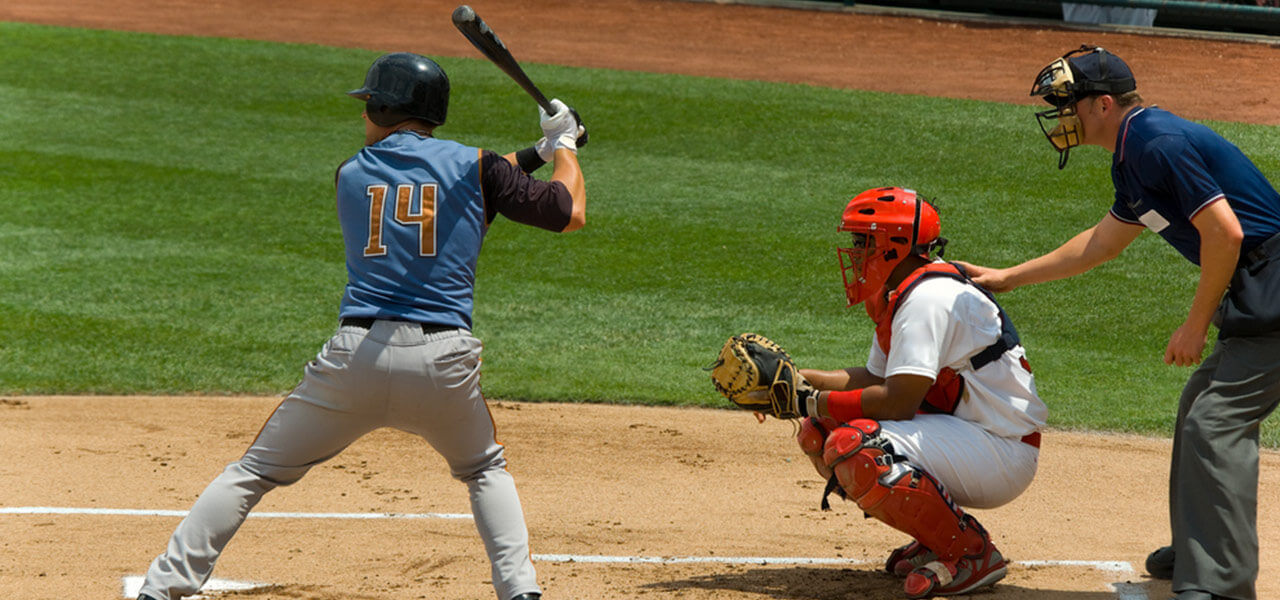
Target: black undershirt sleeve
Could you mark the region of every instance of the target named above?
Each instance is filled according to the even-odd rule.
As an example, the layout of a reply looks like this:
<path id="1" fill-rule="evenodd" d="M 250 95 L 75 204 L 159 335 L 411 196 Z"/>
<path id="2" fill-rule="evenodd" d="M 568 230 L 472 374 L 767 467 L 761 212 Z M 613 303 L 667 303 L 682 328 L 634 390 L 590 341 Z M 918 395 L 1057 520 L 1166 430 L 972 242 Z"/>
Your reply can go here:
<path id="1" fill-rule="evenodd" d="M 573 205 L 572 197 L 563 183 L 539 180 L 525 173 L 518 167 L 492 151 L 484 150 L 481 155 L 480 172 L 481 183 L 486 209 L 486 220 L 491 223 L 498 213 L 515 222 L 559 232 L 570 222 Z"/>

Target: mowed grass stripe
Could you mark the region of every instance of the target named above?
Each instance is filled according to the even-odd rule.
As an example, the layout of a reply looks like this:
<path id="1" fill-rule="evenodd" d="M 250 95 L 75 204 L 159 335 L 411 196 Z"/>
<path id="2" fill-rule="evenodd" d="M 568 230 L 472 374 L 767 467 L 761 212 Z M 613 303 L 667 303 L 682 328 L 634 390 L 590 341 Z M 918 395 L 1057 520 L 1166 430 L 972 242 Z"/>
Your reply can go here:
<path id="1" fill-rule="evenodd" d="M 888 184 L 906 185 L 938 199 L 951 258 L 1002 265 L 1037 256 L 1099 220 L 1111 203 L 1107 153 L 1083 148 L 1062 173 L 1025 106 L 754 82 L 529 64 L 526 69 L 542 87 L 581 110 L 592 139 L 580 155 L 588 179 L 588 227 L 563 237 L 499 220 L 491 230 L 478 268 L 476 332 L 486 343 L 485 391 L 491 398 L 721 406 L 703 370 L 727 335 L 750 329 L 775 337 L 806 367 L 837 368 L 864 361 L 871 330 L 861 308 L 846 309 L 835 256 L 835 224 L 846 200 L 862 189 Z M 0 24 L 0 208 L 0 393 L 281 393 L 296 384 L 303 364 L 332 331 L 345 274 L 333 202 L 333 172 L 363 141 L 359 104 L 345 96 L 379 52 L 314 46 Z M 1019 290 L 1000 298 L 1021 329 L 1055 426 L 1168 434 L 1186 371 L 1160 362 L 1168 336 L 1183 320 L 1198 273 L 1154 235 L 1146 234 L 1124 256 L 1082 277 Z M 487 61 L 441 58 L 453 84 L 450 115 L 438 136 L 507 153 L 539 137 L 535 107 L 521 91 Z M 1214 123 L 1278 180 L 1276 128 Z M 1265 438 L 1276 444 L 1276 427 L 1269 422 Z"/>

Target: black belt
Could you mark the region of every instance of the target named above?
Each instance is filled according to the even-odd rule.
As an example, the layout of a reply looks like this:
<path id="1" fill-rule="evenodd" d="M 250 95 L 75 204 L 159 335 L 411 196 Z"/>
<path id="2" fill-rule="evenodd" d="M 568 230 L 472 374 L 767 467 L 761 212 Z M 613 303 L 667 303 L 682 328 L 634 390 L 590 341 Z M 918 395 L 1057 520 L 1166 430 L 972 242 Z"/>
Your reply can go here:
<path id="1" fill-rule="evenodd" d="M 342 318 L 340 321 L 340 326 L 345 327 L 352 327 L 369 330 L 378 319 L 365 317 L 367 318 Z M 420 326 L 424 334 L 428 334 L 458 329 L 458 327 L 426 323 L 415 323 Z"/>
<path id="2" fill-rule="evenodd" d="M 1280 234 L 1276 234 L 1259 244 L 1247 253 L 1243 253 L 1239 260 L 1238 268 L 1251 268 L 1260 263 L 1264 262 L 1270 257 L 1280 254 Z"/>

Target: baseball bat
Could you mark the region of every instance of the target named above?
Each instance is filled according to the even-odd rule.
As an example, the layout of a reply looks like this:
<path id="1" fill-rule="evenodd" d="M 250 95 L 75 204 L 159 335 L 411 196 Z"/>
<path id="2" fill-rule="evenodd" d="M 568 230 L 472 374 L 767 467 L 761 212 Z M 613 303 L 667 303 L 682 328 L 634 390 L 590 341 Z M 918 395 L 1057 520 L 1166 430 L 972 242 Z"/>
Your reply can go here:
<path id="1" fill-rule="evenodd" d="M 553 114 L 554 110 L 546 97 L 529 78 L 514 58 L 509 50 L 488 25 L 468 5 L 460 5 L 452 12 L 452 20 L 455 26 L 480 52 L 516 82 L 522 89 L 528 93 L 547 114 Z"/>

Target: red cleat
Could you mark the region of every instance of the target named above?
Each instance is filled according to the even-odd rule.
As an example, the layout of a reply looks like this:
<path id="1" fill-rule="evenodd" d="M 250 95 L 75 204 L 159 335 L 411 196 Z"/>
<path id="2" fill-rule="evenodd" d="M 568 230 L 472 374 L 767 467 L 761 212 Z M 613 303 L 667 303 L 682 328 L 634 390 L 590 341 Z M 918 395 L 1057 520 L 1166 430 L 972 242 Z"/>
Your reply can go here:
<path id="1" fill-rule="evenodd" d="M 915 599 L 944 595 L 948 596 L 966 594 L 983 587 L 991 585 L 1003 578 L 1007 572 L 1007 563 L 993 544 L 988 541 L 982 553 L 963 557 L 955 561 L 935 560 L 913 570 L 908 574 L 904 584 L 904 589 L 908 598 Z"/>
<path id="2" fill-rule="evenodd" d="M 917 541 L 913 541 L 892 551 L 885 563 L 885 571 L 900 577 L 905 577 L 912 571 L 938 559 L 937 555 Z"/>

